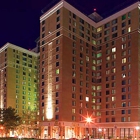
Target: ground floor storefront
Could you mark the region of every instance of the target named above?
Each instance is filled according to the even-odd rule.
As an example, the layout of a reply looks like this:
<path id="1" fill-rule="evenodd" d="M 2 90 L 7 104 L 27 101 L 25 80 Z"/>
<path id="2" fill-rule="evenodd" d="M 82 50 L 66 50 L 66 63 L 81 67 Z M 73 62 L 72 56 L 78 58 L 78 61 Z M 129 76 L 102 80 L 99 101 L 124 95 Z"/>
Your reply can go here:
<path id="1" fill-rule="evenodd" d="M 92 124 L 82 123 L 64 122 L 47 122 L 43 123 L 40 123 L 41 139 L 53 139 L 51 138 L 60 139 L 68 139 L 72 138 L 81 139 L 87 138 L 100 139 L 135 139 L 135 140 L 140 138 L 140 128 L 139 124 L 135 122 L 127 123 L 108 123 Z"/>

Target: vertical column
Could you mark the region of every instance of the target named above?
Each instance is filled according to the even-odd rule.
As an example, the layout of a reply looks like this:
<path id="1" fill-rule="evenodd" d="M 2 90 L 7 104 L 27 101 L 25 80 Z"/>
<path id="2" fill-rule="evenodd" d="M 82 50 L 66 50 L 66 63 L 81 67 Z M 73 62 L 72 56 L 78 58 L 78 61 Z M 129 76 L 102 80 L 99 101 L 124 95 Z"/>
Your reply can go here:
<path id="1" fill-rule="evenodd" d="M 53 114 L 52 99 L 52 42 L 48 44 L 48 72 L 47 70 L 48 76 L 48 82 L 47 87 L 48 85 L 47 94 L 47 105 L 46 109 L 47 109 L 46 113 L 48 113 L 46 115 L 47 119 L 52 119 L 53 118 Z"/>

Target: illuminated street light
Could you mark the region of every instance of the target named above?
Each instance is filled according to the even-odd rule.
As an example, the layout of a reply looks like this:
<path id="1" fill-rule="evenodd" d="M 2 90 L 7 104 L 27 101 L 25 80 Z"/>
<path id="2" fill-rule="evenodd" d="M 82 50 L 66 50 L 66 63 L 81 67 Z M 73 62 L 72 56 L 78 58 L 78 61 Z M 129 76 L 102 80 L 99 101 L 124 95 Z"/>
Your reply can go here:
<path id="1" fill-rule="evenodd" d="M 93 113 L 90 115 L 88 115 L 88 111 L 86 116 L 81 115 L 84 119 L 81 121 L 86 123 L 84 124 L 87 125 L 88 125 L 88 140 L 89 140 L 90 133 L 89 132 L 89 128 L 90 124 L 95 122 L 95 118 L 93 118 Z"/>
<path id="2" fill-rule="evenodd" d="M 92 120 L 89 116 L 87 119 L 86 117 L 86 122 L 89 123 L 93 122 L 92 121 Z"/>
<path id="3" fill-rule="evenodd" d="M 92 118 L 91 117 L 87 117 L 86 120 L 86 121 L 88 124 L 88 140 L 89 140 L 89 125 L 92 121 Z"/>

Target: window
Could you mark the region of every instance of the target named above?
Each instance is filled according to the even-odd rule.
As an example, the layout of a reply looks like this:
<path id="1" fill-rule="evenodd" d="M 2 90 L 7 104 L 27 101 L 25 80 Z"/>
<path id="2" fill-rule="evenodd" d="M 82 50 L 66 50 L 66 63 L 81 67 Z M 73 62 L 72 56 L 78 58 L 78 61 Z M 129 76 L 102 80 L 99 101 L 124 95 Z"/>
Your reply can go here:
<path id="1" fill-rule="evenodd" d="M 122 20 L 125 20 L 126 19 L 126 15 L 123 15 L 122 18 Z"/>
<path id="2" fill-rule="evenodd" d="M 128 110 L 128 114 L 131 114 L 131 110 Z"/>
<path id="3" fill-rule="evenodd" d="M 106 115 L 109 115 L 109 111 L 106 111 Z"/>
<path id="4" fill-rule="evenodd" d="M 116 33 L 112 35 L 112 39 L 113 38 L 117 37 L 117 33 Z"/>
<path id="5" fill-rule="evenodd" d="M 98 27 L 97 30 L 97 32 L 100 32 L 102 29 L 102 27 Z"/>
<path id="6" fill-rule="evenodd" d="M 59 119 L 59 115 L 56 115 L 55 118 L 57 121 Z"/>
<path id="7" fill-rule="evenodd" d="M 59 100 L 56 100 L 56 104 L 59 104 Z"/>
<path id="8" fill-rule="evenodd" d="M 106 28 L 110 27 L 110 23 L 106 23 L 104 26 L 104 28 Z"/>
<path id="9" fill-rule="evenodd" d="M 123 80 L 122 83 L 122 85 L 126 85 L 126 80 Z"/>
<path id="10" fill-rule="evenodd" d="M 45 23 L 45 19 L 43 22 L 42 20 L 42 25 L 46 24 Z"/>
<path id="11" fill-rule="evenodd" d="M 74 101 L 72 101 L 72 106 L 76 106 L 76 102 Z"/>
<path id="12" fill-rule="evenodd" d="M 55 95 L 56 95 L 57 98 L 59 95 L 59 93 L 57 91 Z"/>
<path id="13" fill-rule="evenodd" d="M 125 122 L 126 120 L 125 116 L 124 118 L 123 116 L 121 119 L 122 122 Z"/>
<path id="14" fill-rule="evenodd" d="M 59 66 L 59 62 L 56 62 L 56 67 Z"/>
<path id="15" fill-rule="evenodd" d="M 86 97 L 85 100 L 87 102 L 89 102 L 89 97 Z"/>
<path id="16" fill-rule="evenodd" d="M 115 118 L 112 118 L 112 122 L 115 122 Z"/>
<path id="17" fill-rule="evenodd" d="M 74 14 L 73 13 L 73 18 L 76 19 L 76 15 Z"/>
<path id="18" fill-rule="evenodd" d="M 56 77 L 56 82 L 60 81 L 59 80 L 59 77 Z"/>
<path id="19" fill-rule="evenodd" d="M 127 112 L 124 110 L 121 111 L 123 115 L 124 114 Z"/>
<path id="20" fill-rule="evenodd" d="M 60 10 L 61 9 L 57 10 L 57 13 L 56 11 L 57 15 L 60 13 Z"/>
<path id="21" fill-rule="evenodd" d="M 124 66 L 126 65 L 122 66 L 122 71 L 125 70 L 126 70 L 126 66 Z"/>
<path id="22" fill-rule="evenodd" d="M 60 35 L 60 31 L 56 33 L 56 37 Z"/>
<path id="23" fill-rule="evenodd" d="M 59 69 L 56 69 L 56 74 L 59 74 Z"/>
<path id="24" fill-rule="evenodd" d="M 57 24 L 56 29 L 60 28 L 60 24 Z"/>
<path id="25" fill-rule="evenodd" d="M 76 79 L 72 79 L 72 83 L 75 84 L 76 84 Z"/>
<path id="26" fill-rule="evenodd" d="M 122 27 L 125 27 L 126 26 L 126 22 L 123 22 L 122 25 Z"/>
<path id="27" fill-rule="evenodd" d="M 56 22 L 60 21 L 60 17 L 57 17 Z"/>
<path id="28" fill-rule="evenodd" d="M 80 23 L 84 24 L 84 20 L 80 18 L 80 20 L 79 18 Z"/>
<path id="29" fill-rule="evenodd" d="M 112 21 L 112 25 L 116 24 L 117 23 L 117 19 L 115 19 Z"/>
<path id="30" fill-rule="evenodd" d="M 124 88 L 126 87 L 122 88 L 122 92 L 126 92 L 126 88 Z"/>
<path id="31" fill-rule="evenodd" d="M 116 31 L 117 30 L 117 26 L 113 26 L 115 27 L 112 27 L 112 32 Z"/>
<path id="32" fill-rule="evenodd" d="M 109 28 L 108 30 L 104 31 L 104 35 L 108 35 L 110 32 Z"/>
<path id="33" fill-rule="evenodd" d="M 56 59 L 59 59 L 59 54 L 57 54 L 56 57 Z"/>
<path id="34" fill-rule="evenodd" d="M 125 100 L 126 99 L 126 95 L 122 95 L 122 100 Z"/>
<path id="35" fill-rule="evenodd" d="M 122 32 L 122 34 L 125 34 L 126 33 L 126 29 L 123 29 Z"/>
<path id="36" fill-rule="evenodd" d="M 56 52 L 60 51 L 59 50 L 59 47 L 56 47 Z"/>
<path id="37" fill-rule="evenodd" d="M 122 107 L 126 107 L 126 102 L 122 102 Z"/>

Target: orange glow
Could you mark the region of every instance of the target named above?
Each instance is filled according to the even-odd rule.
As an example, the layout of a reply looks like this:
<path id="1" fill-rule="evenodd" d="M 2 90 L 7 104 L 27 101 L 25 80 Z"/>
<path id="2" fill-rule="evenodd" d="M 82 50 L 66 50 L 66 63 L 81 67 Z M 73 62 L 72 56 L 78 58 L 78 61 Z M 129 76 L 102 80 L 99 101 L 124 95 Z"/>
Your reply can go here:
<path id="1" fill-rule="evenodd" d="M 89 117 L 88 112 L 86 116 L 81 116 L 85 119 L 82 121 L 87 123 L 88 124 L 96 122 L 95 121 L 94 122 L 95 118 L 94 119 L 92 113 Z"/>
<path id="2" fill-rule="evenodd" d="M 87 120 L 86 121 L 89 123 L 90 123 L 92 119 L 89 117 L 85 119 Z"/>

